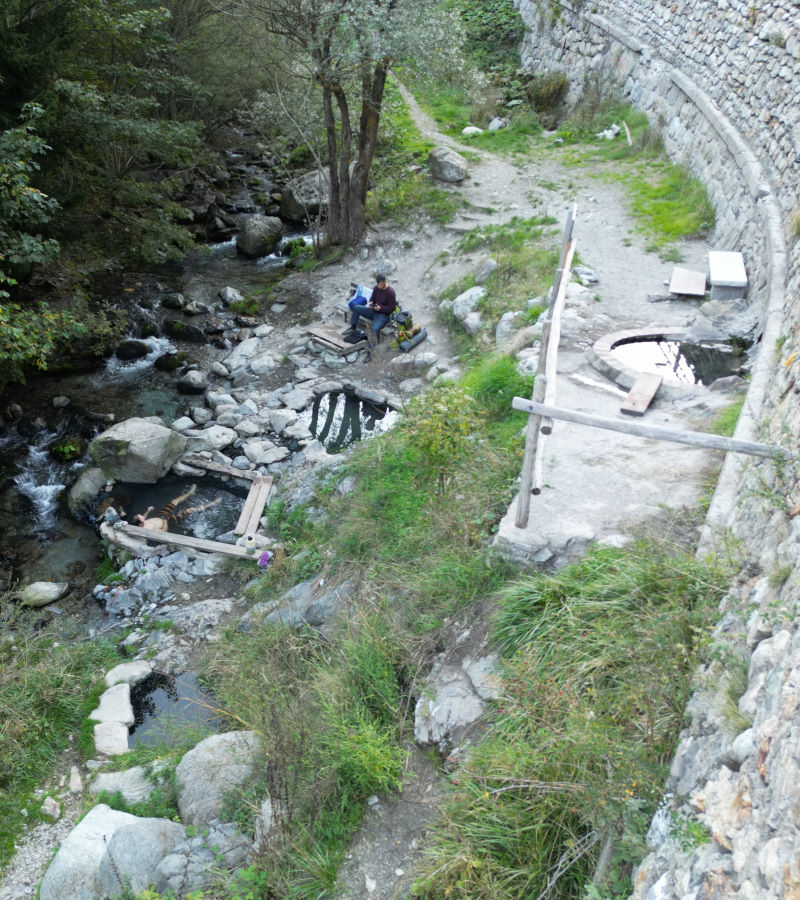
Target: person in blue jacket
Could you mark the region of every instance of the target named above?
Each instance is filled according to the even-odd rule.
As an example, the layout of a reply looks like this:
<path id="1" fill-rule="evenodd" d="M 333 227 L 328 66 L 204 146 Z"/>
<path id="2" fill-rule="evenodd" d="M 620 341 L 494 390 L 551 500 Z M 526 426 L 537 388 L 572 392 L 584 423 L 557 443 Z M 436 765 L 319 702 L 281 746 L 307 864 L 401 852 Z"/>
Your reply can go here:
<path id="1" fill-rule="evenodd" d="M 391 314 L 398 306 L 394 289 L 388 285 L 386 274 L 378 273 L 376 277 L 376 286 L 372 289 L 372 293 L 368 304 L 354 307 L 351 313 L 350 326 L 344 333 L 345 336 L 354 332 L 360 316 L 368 318 L 372 320 L 371 330 L 368 339 L 370 347 L 374 347 L 379 332 L 390 320 Z"/>

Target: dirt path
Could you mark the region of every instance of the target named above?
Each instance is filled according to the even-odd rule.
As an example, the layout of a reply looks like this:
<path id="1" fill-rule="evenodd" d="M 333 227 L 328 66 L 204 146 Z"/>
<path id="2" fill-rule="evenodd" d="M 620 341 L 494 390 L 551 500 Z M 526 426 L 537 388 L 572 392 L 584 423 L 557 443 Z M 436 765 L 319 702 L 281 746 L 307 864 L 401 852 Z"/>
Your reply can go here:
<path id="1" fill-rule="evenodd" d="M 478 255 L 463 257 L 451 252 L 460 234 L 478 224 L 502 224 L 514 216 L 551 215 L 563 223 L 568 207 L 577 202 L 576 240 L 581 262 L 593 268 L 599 279 L 592 304 L 576 304 L 565 323 L 559 367 L 562 405 L 617 416 L 620 400 L 612 385 L 588 365 L 586 353 L 596 339 L 608 332 L 660 323 L 676 329 L 694 324 L 698 318 L 695 309 L 676 302 L 651 303 L 647 295 L 663 294 L 673 266 L 645 250 L 645 238 L 635 230 L 620 183 L 595 178 L 587 169 L 565 167 L 557 157 L 539 155 L 534 161 L 517 162 L 485 152 L 478 153 L 437 132 L 433 122 L 404 88 L 404 97 L 420 131 L 435 143 L 469 151 L 470 177 L 457 189 L 471 206 L 447 229 L 425 225 L 400 233 L 379 231 L 374 237 L 367 263 L 386 255 L 396 265 L 392 279 L 404 304 L 427 323 L 436 352 L 447 358 L 447 337 L 435 322 L 438 292 L 475 269 Z M 547 462 L 551 480 L 534 508 L 529 529 L 520 530 L 506 522 L 505 527 L 526 555 L 554 543 L 577 554 L 592 539 L 624 540 L 630 526 L 661 515 L 665 505 L 675 509 L 698 502 L 703 474 L 713 460 L 708 452 L 585 429 L 562 430 L 554 438 Z M 408 778 L 397 798 L 382 798 L 369 812 L 339 878 L 340 894 L 350 900 L 395 900 L 408 894 L 436 808 L 446 792 L 446 776 L 425 756 L 415 753 Z M 683 424 L 705 418 L 730 398 L 713 397 L 702 387 L 677 400 L 656 401 L 651 418 L 659 424 Z M 706 244 L 688 241 L 679 247 L 687 268 L 705 270 Z M 335 289 L 343 276 L 331 271 L 325 278 L 326 288 Z M 513 523 L 514 505 L 505 518 Z"/>

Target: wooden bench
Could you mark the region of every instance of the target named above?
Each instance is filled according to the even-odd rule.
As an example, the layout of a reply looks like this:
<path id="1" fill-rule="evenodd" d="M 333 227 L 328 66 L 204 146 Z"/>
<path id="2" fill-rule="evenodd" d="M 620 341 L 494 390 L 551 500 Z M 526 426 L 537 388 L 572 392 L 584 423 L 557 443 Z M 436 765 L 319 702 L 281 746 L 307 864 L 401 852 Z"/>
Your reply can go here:
<path id="1" fill-rule="evenodd" d="M 238 535 L 247 534 L 254 534 L 258 531 L 263 513 L 272 484 L 273 478 L 269 476 L 259 476 L 253 481 L 238 521 L 233 532 Z"/>

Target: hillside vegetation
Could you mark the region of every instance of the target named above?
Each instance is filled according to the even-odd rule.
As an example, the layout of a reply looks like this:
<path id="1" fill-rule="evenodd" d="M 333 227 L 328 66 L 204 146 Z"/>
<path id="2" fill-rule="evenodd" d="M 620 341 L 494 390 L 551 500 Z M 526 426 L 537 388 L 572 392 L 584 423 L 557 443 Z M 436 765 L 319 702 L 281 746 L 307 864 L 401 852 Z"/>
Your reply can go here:
<path id="1" fill-rule="evenodd" d="M 391 793 L 401 784 L 419 683 L 452 618 L 485 617 L 501 661 L 502 695 L 486 718 L 483 739 L 449 778 L 452 788 L 414 894 L 427 898 L 580 898 L 604 900 L 626 896 L 673 749 L 697 656 L 707 650 L 708 625 L 728 578 L 721 565 L 698 563 L 687 539 L 690 523 L 665 523 L 660 537 L 642 535 L 623 551 L 596 547 L 581 561 L 559 572 L 520 572 L 492 553 L 489 541 L 513 495 L 521 461 L 525 416 L 508 410 L 513 395 L 531 395 L 532 381 L 518 374 L 513 359 L 493 351 L 484 342 L 454 331 L 465 373 L 460 382 L 433 387 L 409 407 L 396 429 L 356 448 L 341 471 L 321 482 L 311 503 L 290 512 L 278 501 L 267 508 L 271 526 L 284 548 L 250 593 L 253 601 L 272 598 L 305 577 L 324 578 L 331 586 L 349 579 L 358 585 L 354 614 L 328 633 L 268 626 L 245 634 L 232 630 L 210 649 L 202 670 L 232 728 L 253 728 L 264 740 L 263 766 L 247 792 L 230 798 L 231 817 L 246 831 L 259 800 L 269 794 L 285 811 L 283 839 L 245 870 L 222 880 L 206 898 L 332 898 L 338 872 L 373 792 Z M 518 74 L 511 53 L 520 31 L 511 0 L 447 0 L 463 17 L 466 37 L 464 67 L 446 82 L 427 79 L 410 65 L 403 75 L 454 133 L 495 109 L 508 114 L 509 128 L 480 142 L 492 151 L 518 154 L 577 153 L 592 161 L 609 152 L 592 134 L 612 111 L 628 118 L 634 139 L 614 165 L 619 177 L 635 176 L 643 153 L 652 162 L 660 151 L 646 123 L 609 96 L 559 122 L 563 80 Z M 0 645 L 0 668 L 7 725 L 0 731 L 1 785 L 6 800 L 0 860 L 8 861 L 23 806 L 93 699 L 90 691 L 116 651 L 107 646 L 64 643 L 49 631 Z M 407 167 L 424 159 L 427 149 L 390 86 L 368 210 L 394 220 L 423 213 L 440 222 L 453 214 L 452 195 L 439 191 L 422 172 L 407 178 Z M 544 217 L 465 235 L 459 253 L 482 246 L 499 261 L 483 302 L 486 319 L 495 319 L 509 304 L 545 292 L 552 277 L 560 235 Z M 685 220 L 686 206 L 697 206 L 697 194 L 658 190 L 652 177 L 642 211 L 655 236 L 709 227 L 707 210 L 699 222 Z M 195 127 L 184 121 L 171 151 L 197 152 Z M 569 137 L 559 152 L 541 142 L 541 118 Z M 205 96 L 210 123 L 225 97 Z M 343 499 L 336 486 L 350 474 L 357 487 Z M 158 748 L 153 754 L 175 759 L 176 748 Z M 199 74 L 187 58 L 181 77 Z M 158 814 L 176 814 L 168 796 Z M 173 225 L 167 200 L 154 214 L 166 216 Z M 665 184 L 674 172 L 663 164 Z M 58 685 L 59 705 L 49 702 Z"/>

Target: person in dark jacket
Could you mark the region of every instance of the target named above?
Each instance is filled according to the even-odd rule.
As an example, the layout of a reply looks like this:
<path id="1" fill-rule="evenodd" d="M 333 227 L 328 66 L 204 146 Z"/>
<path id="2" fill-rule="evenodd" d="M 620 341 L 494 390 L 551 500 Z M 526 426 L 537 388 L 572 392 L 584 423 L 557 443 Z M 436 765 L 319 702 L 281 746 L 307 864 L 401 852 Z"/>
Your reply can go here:
<path id="1" fill-rule="evenodd" d="M 376 285 L 372 290 L 371 298 L 368 304 L 356 307 L 351 311 L 350 326 L 343 334 L 347 335 L 353 333 L 356 329 L 359 317 L 363 316 L 372 320 L 371 330 L 368 339 L 370 347 L 374 347 L 379 332 L 390 320 L 391 314 L 398 306 L 394 289 L 389 286 L 386 275 L 379 273 L 376 277 Z"/>

